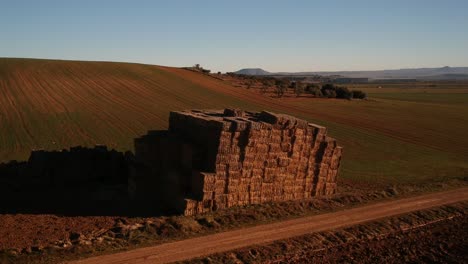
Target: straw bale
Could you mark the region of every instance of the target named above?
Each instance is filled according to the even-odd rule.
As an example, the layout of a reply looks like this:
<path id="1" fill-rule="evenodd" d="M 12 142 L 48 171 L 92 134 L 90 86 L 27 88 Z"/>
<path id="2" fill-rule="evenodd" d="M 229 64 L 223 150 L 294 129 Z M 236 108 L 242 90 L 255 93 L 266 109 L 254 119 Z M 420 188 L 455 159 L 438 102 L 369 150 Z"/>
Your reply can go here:
<path id="1" fill-rule="evenodd" d="M 267 129 L 263 128 L 260 131 L 259 129 L 260 137 L 267 138 L 271 136 L 271 129 Z"/>
<path id="2" fill-rule="evenodd" d="M 202 200 L 206 200 L 213 199 L 214 197 L 214 192 L 212 191 L 205 191 L 204 193 L 203 191 L 203 196 Z"/>
<path id="3" fill-rule="evenodd" d="M 219 138 L 222 139 L 228 139 L 230 140 L 232 136 L 232 133 L 228 131 L 221 131 L 220 134 Z"/>
<path id="4" fill-rule="evenodd" d="M 307 177 L 307 171 L 298 171 L 296 174 L 296 179 L 303 179 Z"/>
<path id="5" fill-rule="evenodd" d="M 268 144 L 262 143 L 255 145 L 255 151 L 253 152 L 260 153 L 266 153 L 269 151 L 269 147 Z"/>
<path id="6" fill-rule="evenodd" d="M 226 181 L 224 180 L 216 180 L 215 184 L 215 188 L 217 194 L 218 193 L 220 192 L 217 190 L 222 190 L 222 192 L 224 192 L 226 185 Z"/>
<path id="7" fill-rule="evenodd" d="M 220 171 L 216 172 L 216 174 L 215 179 L 218 180 L 226 180 L 228 176 L 227 172 L 225 171 Z"/>
<path id="8" fill-rule="evenodd" d="M 237 170 L 236 171 L 232 170 L 234 171 L 229 171 L 228 173 L 228 177 L 233 179 L 237 179 L 241 178 L 242 174 L 241 175 L 241 171 Z"/>
<path id="9" fill-rule="evenodd" d="M 265 171 L 261 168 L 256 168 L 252 169 L 252 183 L 254 180 L 253 178 L 258 178 L 262 179 L 264 172 Z M 263 167 L 262 165 L 261 167 Z"/>
<path id="10" fill-rule="evenodd" d="M 286 143 L 281 143 L 280 145 L 281 151 L 286 152 L 292 151 L 292 144 L 289 142 L 284 142 Z"/>
<path id="11" fill-rule="evenodd" d="M 211 199 L 207 199 L 200 202 L 201 205 L 202 203 L 202 207 L 205 208 L 211 209 L 213 207 L 214 201 Z"/>
<path id="12" fill-rule="evenodd" d="M 190 199 L 184 199 L 185 204 L 185 208 L 190 209 L 196 208 L 198 203 L 197 201 Z"/>
<path id="13" fill-rule="evenodd" d="M 226 108 L 223 113 L 225 116 L 236 117 L 242 117 L 246 114 L 245 113 L 244 111 L 240 109 L 230 108 Z"/>
<path id="14" fill-rule="evenodd" d="M 324 180 L 327 176 L 329 167 L 328 169 L 328 165 L 324 164 L 322 164 L 318 177 L 320 178 L 324 178 Z"/>
<path id="15" fill-rule="evenodd" d="M 279 154 L 282 152 L 279 151 L 274 151 L 276 152 L 270 151 L 265 155 L 266 160 L 267 159 L 277 159 Z"/>
<path id="16" fill-rule="evenodd" d="M 248 202 L 249 200 L 250 195 L 249 192 L 241 192 L 241 190 L 238 194 L 238 197 L 239 201 L 244 201 Z"/>
<path id="17" fill-rule="evenodd" d="M 218 153 L 223 154 L 237 154 L 237 156 L 240 152 L 240 148 L 237 146 L 231 146 L 221 147 L 221 145 L 218 149 Z"/>
<path id="18" fill-rule="evenodd" d="M 266 153 L 257 153 L 257 155 L 254 160 L 254 163 L 259 163 L 264 164 L 262 163 L 266 160 L 267 156 L 266 158 Z"/>
<path id="19" fill-rule="evenodd" d="M 284 179 L 286 182 L 294 182 L 296 177 L 295 174 L 285 174 L 284 177 Z M 293 184 L 295 183 L 291 183 Z"/>
<path id="20" fill-rule="evenodd" d="M 242 178 L 240 179 L 239 180 L 239 184 L 244 185 L 250 185 L 251 181 L 251 178 Z"/>
<path id="21" fill-rule="evenodd" d="M 272 129 L 272 125 L 268 123 L 261 121 L 258 123 L 260 124 L 260 128 L 263 130 L 270 130 Z"/>
<path id="22" fill-rule="evenodd" d="M 256 154 L 257 153 L 255 153 L 250 149 L 246 148 L 244 158 L 244 162 L 247 161 L 251 161 L 255 160 Z"/>
<path id="23" fill-rule="evenodd" d="M 267 168 L 276 168 L 278 165 L 277 159 L 267 159 L 266 161 L 265 159 L 264 166 Z"/>
<path id="24" fill-rule="evenodd" d="M 281 137 L 282 133 L 282 129 L 281 129 L 274 128 L 270 130 L 270 133 L 271 137 Z"/>
<path id="25" fill-rule="evenodd" d="M 240 192 L 248 192 L 249 190 L 249 185 L 247 184 L 239 184 L 237 188 L 237 191 Z"/>
<path id="26" fill-rule="evenodd" d="M 210 173 L 206 173 L 195 171 L 193 171 L 191 180 L 192 188 L 193 191 L 196 195 L 201 196 L 203 191 L 213 191 L 214 187 L 215 177 L 215 175 Z"/>
<path id="27" fill-rule="evenodd" d="M 298 128 L 294 130 L 294 135 L 297 136 L 304 136 L 306 134 L 306 130 L 305 130 L 301 128 Z"/>
<path id="28" fill-rule="evenodd" d="M 293 196 L 295 200 L 304 199 L 304 192 L 295 192 Z"/>
<path id="29" fill-rule="evenodd" d="M 283 189 L 284 189 L 282 185 L 274 185 L 272 190 L 272 194 L 275 196 L 282 196 L 284 191 Z"/>
<path id="30" fill-rule="evenodd" d="M 297 178 L 297 176 L 294 182 L 294 185 L 297 186 L 304 186 L 305 184 L 305 179 L 303 178 Z"/>
<path id="31" fill-rule="evenodd" d="M 294 135 L 295 129 L 284 129 L 281 134 L 283 138 L 286 137 L 292 137 L 290 136 Z"/>
<path id="32" fill-rule="evenodd" d="M 289 193 L 294 193 L 294 185 L 290 185 L 284 184 L 283 188 L 283 192 L 284 194 Z"/>
<path id="33" fill-rule="evenodd" d="M 274 197 L 270 196 L 262 196 L 261 199 L 261 203 L 266 203 L 272 201 L 272 198 Z"/>
<path id="34" fill-rule="evenodd" d="M 254 164 L 253 162 L 249 162 L 244 160 L 244 162 L 242 164 L 242 169 L 245 171 L 250 171 L 254 168 Z"/>
<path id="35" fill-rule="evenodd" d="M 265 167 L 264 176 L 264 180 L 269 179 L 273 179 L 274 176 L 277 172 L 275 168 L 273 168 L 267 167 L 266 169 Z"/>
<path id="36" fill-rule="evenodd" d="M 290 160 L 289 158 L 279 157 L 278 160 L 278 166 L 282 167 L 286 167 L 290 164 Z"/>
<path id="37" fill-rule="evenodd" d="M 305 184 L 304 187 L 304 191 L 310 193 L 314 190 L 314 186 L 313 183 L 307 183 L 309 184 Z"/>
<path id="38" fill-rule="evenodd" d="M 217 172 L 220 171 L 226 171 L 227 169 L 227 168 L 226 164 L 217 163 L 215 166 L 215 168 Z"/>
<path id="39" fill-rule="evenodd" d="M 264 160 L 258 160 L 260 161 L 255 161 L 252 163 L 252 167 L 253 167 L 252 171 L 255 171 L 252 173 L 256 174 L 258 173 L 262 174 L 264 172 L 258 172 L 263 170 L 261 169 L 264 168 Z"/>
<path id="40" fill-rule="evenodd" d="M 219 200 L 215 200 L 214 202 L 213 209 L 216 210 L 221 210 L 227 208 L 227 201 Z"/>
<path id="41" fill-rule="evenodd" d="M 227 162 L 227 167 L 228 171 L 238 171 L 242 169 L 242 163 L 240 162 L 229 162 L 228 164 Z"/>
<path id="42" fill-rule="evenodd" d="M 298 171 L 298 162 L 296 160 L 292 159 L 291 159 L 289 163 L 289 165 L 286 169 L 287 173 L 294 174 Z"/>
<path id="43" fill-rule="evenodd" d="M 260 198 L 261 196 L 261 190 L 259 191 L 250 191 L 249 194 L 250 199 L 255 198 Z"/>
<path id="44" fill-rule="evenodd" d="M 282 136 L 281 140 L 283 144 L 284 143 L 291 143 L 293 140 L 294 139 L 290 136 Z"/>
<path id="45" fill-rule="evenodd" d="M 232 193 L 227 195 L 227 205 L 228 207 L 237 206 L 238 204 L 239 198 L 238 193 Z"/>
<path id="46" fill-rule="evenodd" d="M 284 201 L 283 195 L 279 195 L 275 196 L 276 195 L 272 196 L 272 197 L 271 201 L 275 202 L 279 202 Z"/>
<path id="47" fill-rule="evenodd" d="M 275 143 L 281 143 L 282 141 L 282 137 L 279 135 L 272 135 L 270 139 L 270 142 Z"/>
<path id="48" fill-rule="evenodd" d="M 246 169 L 245 166 L 241 173 L 241 177 L 244 178 L 250 178 L 252 175 L 252 169 Z"/>

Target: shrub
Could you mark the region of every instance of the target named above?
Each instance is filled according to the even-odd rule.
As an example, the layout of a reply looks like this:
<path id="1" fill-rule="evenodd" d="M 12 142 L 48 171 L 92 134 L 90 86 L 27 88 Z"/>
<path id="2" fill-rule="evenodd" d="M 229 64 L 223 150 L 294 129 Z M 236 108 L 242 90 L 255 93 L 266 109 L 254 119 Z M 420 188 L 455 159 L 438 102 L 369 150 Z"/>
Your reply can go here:
<path id="1" fill-rule="evenodd" d="M 349 99 L 348 100 L 353 98 L 353 94 L 348 88 L 344 87 L 336 87 L 336 98 L 347 99 Z"/>
<path id="2" fill-rule="evenodd" d="M 308 92 L 314 96 L 318 98 L 323 97 L 322 91 L 319 89 L 321 88 L 315 87 L 311 88 L 309 88 Z"/>
<path id="3" fill-rule="evenodd" d="M 300 81 L 296 81 L 294 84 L 294 92 L 298 98 L 304 91 L 304 89 L 305 85 L 301 82 Z"/>
<path id="4" fill-rule="evenodd" d="M 336 94 L 337 95 L 335 90 L 330 89 L 326 89 L 321 91 L 323 95 L 323 97 L 330 98 L 336 98 Z"/>
<path id="5" fill-rule="evenodd" d="M 360 90 L 352 90 L 353 99 L 354 98 L 361 99 L 365 99 L 367 96 L 368 95 L 364 92 Z"/>
<path id="6" fill-rule="evenodd" d="M 279 98 L 283 96 L 286 90 L 289 85 L 289 81 L 285 79 L 278 79 L 274 81 L 276 82 L 275 83 L 276 89 L 275 90 L 278 98 Z"/>
<path id="7" fill-rule="evenodd" d="M 323 97 L 331 98 L 335 98 L 337 94 L 336 93 L 336 87 L 332 84 L 324 84 L 321 89 L 321 93 L 323 94 Z"/>

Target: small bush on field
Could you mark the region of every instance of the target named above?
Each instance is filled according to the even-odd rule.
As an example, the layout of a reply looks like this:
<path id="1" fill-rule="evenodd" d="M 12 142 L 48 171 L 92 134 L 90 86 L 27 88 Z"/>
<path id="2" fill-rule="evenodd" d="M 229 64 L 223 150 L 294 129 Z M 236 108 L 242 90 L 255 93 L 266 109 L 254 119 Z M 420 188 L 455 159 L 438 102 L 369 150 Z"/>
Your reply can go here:
<path id="1" fill-rule="evenodd" d="M 353 94 L 348 88 L 344 87 L 336 87 L 336 98 L 347 99 L 349 100 L 353 98 Z"/>
<path id="2" fill-rule="evenodd" d="M 367 96 L 368 95 L 364 92 L 360 90 L 352 90 L 352 97 L 354 98 L 361 99 L 365 99 Z"/>

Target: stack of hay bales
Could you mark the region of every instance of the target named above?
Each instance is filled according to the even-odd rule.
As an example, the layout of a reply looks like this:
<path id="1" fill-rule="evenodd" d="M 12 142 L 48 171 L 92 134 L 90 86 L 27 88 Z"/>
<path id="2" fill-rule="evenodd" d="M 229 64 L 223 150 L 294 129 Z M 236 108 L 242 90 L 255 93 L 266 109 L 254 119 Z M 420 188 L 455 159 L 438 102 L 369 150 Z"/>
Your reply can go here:
<path id="1" fill-rule="evenodd" d="M 259 113 L 246 112 L 236 109 L 225 109 L 224 111 L 216 110 L 197 110 L 177 112 L 171 112 L 169 134 L 190 145 L 192 156 L 188 158 L 191 162 L 190 182 L 184 184 L 188 191 L 183 203 L 184 214 L 191 215 L 242 205 L 303 199 L 319 195 L 330 195 L 336 192 L 337 175 L 343 149 L 337 145 L 335 140 L 327 136 L 325 128 L 291 116 L 263 111 Z"/>

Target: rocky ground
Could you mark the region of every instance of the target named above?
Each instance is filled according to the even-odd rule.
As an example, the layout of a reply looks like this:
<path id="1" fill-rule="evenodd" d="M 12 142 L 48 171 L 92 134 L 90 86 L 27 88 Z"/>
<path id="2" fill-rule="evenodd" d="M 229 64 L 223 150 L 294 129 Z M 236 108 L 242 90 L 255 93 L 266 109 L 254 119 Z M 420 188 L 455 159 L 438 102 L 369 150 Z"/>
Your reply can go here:
<path id="1" fill-rule="evenodd" d="M 174 216 L 170 217 L 145 217 L 105 216 L 73 216 L 10 214 L 0 215 L 0 263 L 50 263 L 82 257 L 114 252 L 143 246 L 147 246 L 200 235 L 223 231 L 239 227 L 259 224 L 331 211 L 373 202 L 413 195 L 431 190 L 452 188 L 465 183 L 459 182 L 429 185 L 424 188 L 413 186 L 377 186 L 341 181 L 339 194 L 332 197 L 314 199 L 306 201 L 299 201 L 250 206 L 191 217 Z"/>

